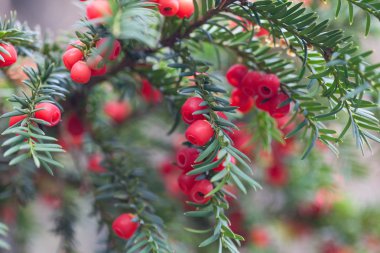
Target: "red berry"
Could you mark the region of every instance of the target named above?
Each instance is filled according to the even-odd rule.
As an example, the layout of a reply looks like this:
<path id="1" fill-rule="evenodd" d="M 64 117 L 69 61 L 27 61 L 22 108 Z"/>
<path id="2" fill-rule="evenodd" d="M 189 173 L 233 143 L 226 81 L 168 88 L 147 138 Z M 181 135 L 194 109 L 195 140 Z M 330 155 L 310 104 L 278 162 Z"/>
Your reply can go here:
<path id="1" fill-rule="evenodd" d="M 111 38 L 100 38 L 96 43 L 96 47 L 99 51 L 100 49 L 100 55 L 104 57 L 108 57 L 109 60 L 116 60 L 119 55 L 120 55 L 121 51 L 121 44 L 118 40 Z"/>
<path id="2" fill-rule="evenodd" d="M 158 8 L 159 8 L 159 12 L 164 16 L 172 16 L 176 15 L 179 9 L 179 4 L 178 0 L 160 0 Z"/>
<path id="3" fill-rule="evenodd" d="M 242 124 L 236 124 L 239 128 L 239 130 L 233 130 L 235 131 L 231 133 L 227 133 L 233 142 L 234 147 L 235 147 L 239 150 L 248 155 L 251 155 L 254 149 L 254 147 L 251 142 L 252 142 L 253 137 L 251 133 L 250 133 L 246 130 L 246 126 Z"/>
<path id="4" fill-rule="evenodd" d="M 289 104 L 287 100 L 290 98 L 285 94 L 284 93 L 280 93 L 270 99 L 272 105 L 269 111 L 270 115 L 274 118 L 281 118 L 285 116 L 289 113 L 290 109 L 290 102 Z M 285 105 L 281 105 L 282 103 L 286 103 Z"/>
<path id="5" fill-rule="evenodd" d="M 251 232 L 250 236 L 253 244 L 257 247 L 260 248 L 266 248 L 269 244 L 269 237 L 268 233 L 265 229 L 261 228 L 254 228 Z"/>
<path id="6" fill-rule="evenodd" d="M 280 86 L 280 81 L 276 75 L 272 74 L 267 74 L 262 76 L 261 82 L 258 83 L 256 87 L 258 87 L 256 89 L 257 95 L 263 98 L 270 98 L 277 94 L 278 90 Z"/>
<path id="7" fill-rule="evenodd" d="M 46 102 L 42 102 L 42 103 L 37 104 L 35 108 L 41 110 L 36 111 L 34 117 L 41 120 L 48 122 L 51 127 L 56 125 L 60 122 L 61 118 L 61 112 L 59 108 L 55 105 L 51 103 Z"/>
<path id="8" fill-rule="evenodd" d="M 88 66 L 91 70 L 95 70 L 98 71 L 103 69 L 105 65 L 105 63 L 102 56 L 98 55 L 94 56 L 90 56 L 87 60 L 87 64 Z"/>
<path id="9" fill-rule="evenodd" d="M 282 186 L 286 184 L 288 180 L 288 174 L 285 168 L 279 165 L 275 165 L 271 167 L 267 169 L 266 168 L 265 174 L 266 172 L 266 181 L 270 184 L 274 186 Z"/>
<path id="10" fill-rule="evenodd" d="M 258 86 L 262 81 L 262 74 L 259 72 L 255 71 L 251 71 L 247 73 L 243 79 L 239 87 L 245 95 L 249 96 L 253 96 L 256 95 Z"/>
<path id="11" fill-rule="evenodd" d="M 90 80 L 91 76 L 91 70 L 86 63 L 87 62 L 82 61 L 78 61 L 72 66 L 70 75 L 73 81 L 77 83 L 84 84 L 85 84 Z"/>
<path id="12" fill-rule="evenodd" d="M 7 50 L 8 54 L 1 51 L 0 50 L 0 68 L 5 67 L 7 67 L 13 64 L 17 61 L 17 52 L 13 45 L 10 44 L 0 43 L 0 47 L 2 47 L 6 52 Z M 1 59 L 2 56 L 3 59 Z"/>
<path id="13" fill-rule="evenodd" d="M 194 112 L 201 110 L 207 109 L 207 106 L 200 106 L 200 103 L 204 102 L 204 100 L 198 97 L 191 97 L 186 100 L 181 109 L 181 112 L 183 121 L 189 124 L 193 123 L 196 120 L 206 119 L 205 118 L 202 114 L 193 115 Z"/>
<path id="14" fill-rule="evenodd" d="M 178 151 L 176 155 L 177 165 L 182 169 L 187 172 L 193 169 L 192 165 L 195 164 L 195 160 L 197 159 L 199 155 L 199 151 L 197 149 L 193 148 L 183 148 L 179 150 Z"/>
<path id="15" fill-rule="evenodd" d="M 170 161 L 169 163 L 169 159 L 162 162 L 159 167 L 159 171 L 161 174 L 167 176 L 165 175 L 173 174 L 175 172 L 179 171 L 177 166 L 172 162 Z"/>
<path id="16" fill-rule="evenodd" d="M 226 76 L 227 80 L 232 86 L 239 87 L 243 79 L 248 72 L 248 68 L 245 65 L 241 64 L 235 64 L 230 67 L 226 73 Z"/>
<path id="17" fill-rule="evenodd" d="M 86 13 L 87 17 L 89 20 L 103 18 L 107 17 L 112 15 L 112 11 L 109 3 L 108 0 L 94 0 L 88 4 L 86 8 Z"/>
<path id="18" fill-rule="evenodd" d="M 255 33 L 255 36 L 258 37 L 266 36 L 270 34 L 269 31 L 262 27 L 260 27 L 258 32 Z"/>
<path id="19" fill-rule="evenodd" d="M 83 135 L 85 131 L 83 123 L 80 117 L 76 114 L 71 114 L 67 119 L 66 124 L 66 128 L 68 132 L 69 133 L 73 136 L 78 136 Z"/>
<path id="20" fill-rule="evenodd" d="M 247 113 L 251 110 L 254 105 L 254 99 L 250 96 L 245 95 L 240 89 L 234 89 L 231 94 L 231 98 L 230 102 L 232 106 L 237 106 L 239 107 L 238 110 L 243 113 Z"/>
<path id="21" fill-rule="evenodd" d="M 143 98 L 147 103 L 151 103 L 156 104 L 162 101 L 162 95 L 160 91 L 154 87 L 152 85 L 147 79 L 143 79 L 142 81 L 141 94 Z"/>
<path id="22" fill-rule="evenodd" d="M 88 168 L 91 172 L 98 173 L 102 173 L 106 172 L 106 170 L 101 164 L 103 160 L 103 156 L 101 154 L 97 153 L 92 155 L 91 155 L 88 160 Z"/>
<path id="23" fill-rule="evenodd" d="M 73 44 L 81 46 L 86 46 L 79 40 L 77 40 L 71 43 L 67 46 L 66 51 L 71 50 L 69 49 L 76 48 L 70 44 Z"/>
<path id="24" fill-rule="evenodd" d="M 115 219 L 112 225 L 112 228 L 115 234 L 121 238 L 127 240 L 131 238 L 139 227 L 139 223 L 135 220 L 138 218 L 134 215 L 130 213 L 126 213 L 119 216 L 119 217 Z"/>
<path id="25" fill-rule="evenodd" d="M 228 120 L 228 118 L 225 113 L 224 113 L 220 111 L 216 112 L 216 114 L 217 114 L 219 118 L 224 118 L 222 119 Z"/>
<path id="26" fill-rule="evenodd" d="M 190 18 L 193 14 L 195 9 L 194 5 L 193 0 L 178 0 L 179 6 L 177 13 L 176 12 L 177 17 L 181 19 L 186 18 Z"/>
<path id="27" fill-rule="evenodd" d="M 68 70 L 71 70 L 74 64 L 83 59 L 83 55 L 84 56 L 82 51 L 76 48 L 72 48 L 68 50 L 63 54 L 62 59 L 65 66 Z"/>
<path id="28" fill-rule="evenodd" d="M 211 182 L 208 180 L 204 180 L 201 180 L 195 183 L 190 192 L 190 199 L 194 202 L 198 204 L 204 204 L 208 202 L 211 198 L 211 196 L 205 197 L 205 196 L 213 190 L 213 186 Z"/>
<path id="29" fill-rule="evenodd" d="M 131 108 L 128 102 L 124 101 L 108 101 L 104 106 L 104 110 L 105 114 L 109 116 L 115 123 L 121 123 L 129 116 L 131 112 Z"/>
<path id="30" fill-rule="evenodd" d="M 186 175 L 186 172 L 183 172 L 178 178 L 178 184 L 180 188 L 184 194 L 189 195 L 192 188 L 196 182 L 196 179 L 197 175 Z"/>
<path id="31" fill-rule="evenodd" d="M 185 134 L 187 140 L 194 145 L 201 146 L 203 146 L 208 143 L 211 138 L 212 138 L 214 134 L 214 130 L 209 122 L 205 120 L 197 120 L 191 124 L 186 131 Z"/>
<path id="32" fill-rule="evenodd" d="M 10 117 L 9 122 L 9 127 L 13 126 L 21 121 L 27 117 L 27 115 L 17 115 L 19 116 L 14 116 Z"/>

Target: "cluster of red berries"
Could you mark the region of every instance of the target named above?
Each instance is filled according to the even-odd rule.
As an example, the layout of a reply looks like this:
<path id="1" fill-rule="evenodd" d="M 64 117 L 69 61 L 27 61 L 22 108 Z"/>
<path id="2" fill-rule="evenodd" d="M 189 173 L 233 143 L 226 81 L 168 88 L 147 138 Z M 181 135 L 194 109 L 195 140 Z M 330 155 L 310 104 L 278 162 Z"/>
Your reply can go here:
<path id="1" fill-rule="evenodd" d="M 231 105 L 238 106 L 241 113 L 246 113 L 250 111 L 254 105 L 256 100 L 256 107 L 269 113 L 272 117 L 277 118 L 283 117 L 289 113 L 290 109 L 289 97 L 285 94 L 279 91 L 280 87 L 280 81 L 276 75 L 272 74 L 268 74 L 256 71 L 249 71 L 245 65 L 241 64 L 235 64 L 229 68 L 226 74 L 227 81 L 235 88 L 231 94 Z"/>
<path id="2" fill-rule="evenodd" d="M 107 71 L 106 60 L 115 61 L 120 54 L 121 50 L 121 45 L 118 40 L 114 40 L 110 38 L 100 38 L 96 43 L 95 48 L 92 53 L 86 56 L 81 49 L 78 48 L 71 45 L 68 46 L 62 58 L 65 66 L 70 72 L 72 80 L 77 83 L 84 84 L 88 82 L 92 76 L 97 76 L 104 75 Z M 84 44 L 79 40 L 72 43 L 80 47 L 84 47 Z"/>
<path id="3" fill-rule="evenodd" d="M 164 16 L 176 16 L 181 19 L 188 18 L 189 18 L 193 15 L 195 7 L 194 6 L 193 0 L 152 0 L 150 1 L 158 4 L 158 6 L 159 12 Z"/>
<path id="4" fill-rule="evenodd" d="M 15 48 L 12 44 L 6 43 L 0 43 L 0 48 L 4 49 L 2 50 L 0 50 L 0 68 L 11 66 L 13 64 L 17 61 L 17 52 Z M 5 50 L 6 52 L 3 51 Z"/>
<path id="5" fill-rule="evenodd" d="M 131 238 L 135 233 L 139 226 L 138 218 L 134 215 L 130 213 L 126 213 L 122 214 L 114 220 L 112 225 L 112 229 L 116 235 L 123 239 L 127 240 Z"/>
<path id="6" fill-rule="evenodd" d="M 34 118 L 42 120 L 49 123 L 49 126 L 52 127 L 56 125 L 60 122 L 61 118 L 61 112 L 59 108 L 55 105 L 51 103 L 47 102 L 43 102 L 38 104 L 34 107 L 38 110 L 34 113 Z M 15 125 L 23 120 L 28 116 L 26 115 L 17 115 L 19 116 L 14 116 L 10 117 L 9 124 L 10 127 Z"/>
<path id="7" fill-rule="evenodd" d="M 198 146 L 205 146 L 214 135 L 214 130 L 209 122 L 205 118 L 202 114 L 196 114 L 197 111 L 208 109 L 206 105 L 202 105 L 205 101 L 198 97 L 191 97 L 186 100 L 181 109 L 181 113 L 183 121 L 189 125 L 185 133 L 186 139 L 192 144 Z M 221 117 L 225 117 L 224 113 L 219 113 L 218 116 Z"/>

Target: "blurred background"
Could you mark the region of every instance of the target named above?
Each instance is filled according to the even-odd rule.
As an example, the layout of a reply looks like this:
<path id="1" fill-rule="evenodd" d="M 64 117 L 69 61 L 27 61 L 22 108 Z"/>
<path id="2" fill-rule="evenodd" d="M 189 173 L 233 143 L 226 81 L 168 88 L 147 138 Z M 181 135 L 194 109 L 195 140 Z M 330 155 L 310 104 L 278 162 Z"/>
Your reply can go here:
<path id="1" fill-rule="evenodd" d="M 350 224 L 350 219 L 365 219 L 358 214 L 369 208 L 377 210 L 380 205 L 380 166 L 379 145 L 374 144 L 372 155 L 369 151 L 362 158 L 358 149 L 355 155 L 351 156 L 351 150 L 344 154 L 339 162 L 332 154 L 325 154 L 326 163 L 340 169 L 331 173 L 336 176 L 334 185 L 338 185 L 340 194 L 350 201 L 342 202 L 335 213 L 323 220 L 312 221 L 308 226 L 302 227 L 295 224 L 284 226 L 281 222 L 274 219 L 275 215 L 263 217 L 265 210 L 261 210 L 260 206 L 267 206 L 282 200 L 284 194 L 295 195 L 291 190 L 302 191 L 302 187 L 296 184 L 298 179 L 310 176 L 304 172 L 309 171 L 313 168 L 312 162 L 304 163 L 297 161 L 297 154 L 291 154 L 296 174 L 291 181 L 294 186 L 287 188 L 283 191 L 275 187 L 271 188 L 270 184 L 254 196 L 253 204 L 251 199 L 245 199 L 241 209 L 247 208 L 248 211 L 244 212 L 247 220 L 254 220 L 255 226 L 261 228 L 250 234 L 251 241 L 257 240 L 257 245 L 247 249 L 246 252 L 310 253 L 319 251 L 314 251 L 311 246 L 316 244 L 315 236 L 307 230 L 313 226 L 321 228 L 319 241 L 339 240 L 339 243 L 349 241 L 350 236 L 357 236 L 354 231 L 358 224 Z M 50 0 L 0 0 L 0 16 L 9 15 L 11 10 L 16 10 L 20 20 L 28 22 L 31 27 L 40 26 L 43 32 L 51 33 L 55 36 L 66 35 L 72 30 L 76 22 L 83 14 L 80 5 L 74 1 Z M 49 201 L 38 199 L 29 208 L 33 214 L 34 232 L 28 243 L 28 253 L 56 253 L 60 241 L 50 233 L 54 209 Z M 90 199 L 83 198 L 79 203 L 81 212 L 77 230 L 78 252 L 83 253 L 94 253 L 99 246 L 98 242 L 103 234 L 98 235 L 96 221 L 88 216 L 91 210 Z M 375 49 L 373 61 L 380 61 L 380 53 L 378 49 L 378 42 L 379 38 L 376 31 L 367 37 L 363 36 L 361 24 L 356 27 L 351 27 L 353 34 L 359 31 L 361 37 L 360 42 L 365 49 Z M 332 16 L 330 6 L 314 4 L 315 9 L 321 9 L 321 16 Z M 260 242 L 267 242 L 269 236 L 274 242 L 274 246 L 269 250 L 260 247 Z M 375 236 L 373 249 L 361 252 L 380 252 L 379 238 Z M 361 224 L 360 233 L 365 230 L 363 224 L 380 226 L 380 220 L 372 220 L 372 215 L 369 222 Z M 356 248 L 345 251 L 326 251 L 322 253 L 335 253 L 358 252 Z M 289 228 L 293 226 L 296 235 L 294 239 L 289 239 Z M 349 236 L 334 235 L 339 232 L 348 234 Z M 281 219 L 281 210 L 275 210 L 278 215 Z M 252 204 L 258 210 L 252 211 Z M 190 248 L 188 252 L 198 252 Z M 263 222 L 255 222 L 259 219 Z M 353 157 L 355 161 L 349 159 Z"/>

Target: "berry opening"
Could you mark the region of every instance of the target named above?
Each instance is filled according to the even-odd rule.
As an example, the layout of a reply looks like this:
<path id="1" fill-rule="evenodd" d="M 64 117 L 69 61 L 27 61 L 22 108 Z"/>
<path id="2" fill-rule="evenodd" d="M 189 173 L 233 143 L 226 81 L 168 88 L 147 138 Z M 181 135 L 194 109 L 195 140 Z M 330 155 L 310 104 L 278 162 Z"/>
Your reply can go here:
<path id="1" fill-rule="evenodd" d="M 206 195 L 201 192 L 197 192 L 194 196 L 194 200 L 201 202 L 204 200 L 204 196 Z"/>
<path id="2" fill-rule="evenodd" d="M 178 162 L 180 166 L 185 166 L 187 160 L 185 155 L 182 153 L 178 155 Z"/>
<path id="3" fill-rule="evenodd" d="M 260 95 L 264 97 L 268 97 L 271 96 L 272 92 L 270 88 L 269 90 L 269 88 L 265 86 L 261 86 L 259 90 L 260 91 Z"/>

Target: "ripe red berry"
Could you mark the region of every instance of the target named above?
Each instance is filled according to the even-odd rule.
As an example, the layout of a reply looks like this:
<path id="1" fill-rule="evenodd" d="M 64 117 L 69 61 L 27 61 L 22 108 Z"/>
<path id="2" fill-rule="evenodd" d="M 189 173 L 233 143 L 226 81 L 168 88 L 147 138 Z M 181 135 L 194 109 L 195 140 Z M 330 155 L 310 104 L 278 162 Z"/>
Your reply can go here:
<path id="1" fill-rule="evenodd" d="M 106 170 L 101 164 L 103 160 L 103 156 L 101 154 L 97 153 L 92 155 L 91 155 L 88 160 L 88 168 L 91 172 L 98 173 L 102 173 L 106 172 Z"/>
<path id="2" fill-rule="evenodd" d="M 196 175 L 186 175 L 186 172 L 183 172 L 178 178 L 178 184 L 181 190 L 184 194 L 189 195 L 192 188 L 196 182 Z"/>
<path id="3" fill-rule="evenodd" d="M 80 45 L 78 46 L 84 46 L 84 44 L 79 40 L 75 40 L 77 41 L 72 42 L 67 46 L 66 51 L 71 50 L 69 49 L 76 48 L 70 44 Z"/>
<path id="4" fill-rule="evenodd" d="M 265 111 L 269 112 L 269 111 L 272 106 L 271 99 L 266 99 L 260 96 L 259 95 L 256 99 L 256 106 L 257 108 L 262 110 Z"/>
<path id="5" fill-rule="evenodd" d="M 226 77 L 228 82 L 233 86 L 235 87 L 239 87 L 243 79 L 248 72 L 248 68 L 244 65 L 242 64 L 235 64 L 230 67 L 226 73 Z"/>
<path id="6" fill-rule="evenodd" d="M 186 131 L 185 134 L 187 140 L 194 145 L 201 146 L 203 146 L 208 143 L 208 141 L 212 138 L 214 134 L 214 130 L 209 122 L 205 120 L 197 120 L 191 124 Z"/>
<path id="7" fill-rule="evenodd" d="M 82 84 L 86 84 L 90 79 L 91 77 L 91 70 L 86 63 L 87 62 L 82 61 L 78 61 L 72 66 L 70 74 L 71 77 L 74 82 Z"/>
<path id="8" fill-rule="evenodd" d="M 47 102 L 43 102 L 36 105 L 35 108 L 41 110 L 36 111 L 34 117 L 41 120 L 48 122 L 51 127 L 56 125 L 60 122 L 61 118 L 61 112 L 59 108 L 55 105 L 51 103 Z"/>
<path id="9" fill-rule="evenodd" d="M 259 72 L 255 71 L 251 71 L 247 73 L 243 79 L 239 87 L 245 95 L 249 96 L 253 96 L 257 94 L 257 89 L 258 85 L 262 82 L 262 74 Z"/>
<path id="10" fill-rule="evenodd" d="M 249 155 L 253 154 L 254 147 L 252 144 L 253 135 L 246 130 L 246 126 L 242 124 L 236 124 L 239 128 L 239 130 L 233 130 L 235 131 L 231 133 L 227 133 L 233 142 L 234 147 L 246 154 Z"/>
<path id="11" fill-rule="evenodd" d="M 278 90 L 280 86 L 280 81 L 276 75 L 272 74 L 266 74 L 262 76 L 261 82 L 258 83 L 256 87 L 257 95 L 263 98 L 270 98 L 277 94 Z"/>
<path id="12" fill-rule="evenodd" d="M 252 242 L 256 247 L 261 248 L 266 248 L 269 244 L 270 241 L 268 233 L 265 229 L 257 227 L 258 228 L 255 228 L 251 231 L 250 236 Z"/>
<path id="13" fill-rule="evenodd" d="M 164 161 L 159 165 L 159 173 L 160 171 L 161 175 L 166 176 L 170 174 L 172 174 L 179 171 L 178 167 L 172 161 L 168 161 L 170 160 L 170 158 L 166 158 L 168 159 Z"/>
<path id="14" fill-rule="evenodd" d="M 74 64 L 83 59 L 83 55 L 84 56 L 82 51 L 76 48 L 72 48 L 68 50 L 63 54 L 62 59 L 65 66 L 68 70 L 71 70 Z"/>
<path id="15" fill-rule="evenodd" d="M 201 180 L 195 183 L 190 192 L 190 199 L 194 202 L 198 204 L 204 204 L 208 202 L 211 198 L 211 196 L 205 197 L 205 196 L 213 190 L 213 186 L 211 182 L 209 180 L 203 179 L 205 180 Z"/>
<path id="16" fill-rule="evenodd" d="M 158 8 L 159 8 L 159 12 L 164 16 L 172 16 L 176 15 L 179 9 L 179 4 L 178 0 L 160 0 Z"/>
<path id="17" fill-rule="evenodd" d="M 121 123 L 129 116 L 131 112 L 131 108 L 128 102 L 124 101 L 110 101 L 104 104 L 104 111 L 106 115 L 110 117 L 115 123 Z"/>
<path id="18" fill-rule="evenodd" d="M 0 68 L 5 67 L 7 67 L 13 64 L 17 61 L 17 52 L 13 45 L 10 44 L 0 43 L 0 47 L 1 47 L 6 51 L 9 53 L 5 53 L 1 51 L 0 52 Z"/>
<path id="19" fill-rule="evenodd" d="M 262 27 L 260 27 L 258 31 L 258 32 L 255 33 L 255 36 L 258 37 L 266 36 L 270 34 L 269 31 Z"/>
<path id="20" fill-rule="evenodd" d="M 272 105 L 269 111 L 270 115 L 274 118 L 281 118 L 285 116 L 289 113 L 290 109 L 290 103 L 287 101 L 289 98 L 286 94 L 282 93 L 278 93 L 278 94 L 271 98 L 270 100 Z M 285 103 L 287 104 L 282 104 Z"/>
<path id="21" fill-rule="evenodd" d="M 151 84 L 147 79 L 143 79 L 142 81 L 141 92 L 142 97 L 147 103 L 151 103 L 156 104 L 162 101 L 162 93 Z"/>
<path id="22" fill-rule="evenodd" d="M 195 164 L 195 160 L 197 159 L 199 155 L 199 151 L 197 149 L 193 148 L 183 148 L 179 150 L 178 150 L 176 155 L 177 165 L 182 169 L 187 172 L 193 169 L 192 165 Z"/>
<path id="23" fill-rule="evenodd" d="M 109 3 L 108 0 L 94 0 L 88 4 L 86 8 L 86 13 L 87 17 L 89 20 L 103 18 L 107 17 L 112 15 L 112 11 Z"/>
<path id="24" fill-rule="evenodd" d="M 27 117 L 27 115 L 20 115 L 16 116 L 13 116 L 9 118 L 9 127 L 13 126 L 21 121 Z"/>
<path id="25" fill-rule="evenodd" d="M 105 63 L 103 57 L 99 55 L 93 55 L 89 57 L 88 56 L 87 62 L 86 60 L 88 67 L 92 70 L 101 70 L 105 65 Z"/>
<path id="26" fill-rule="evenodd" d="M 220 111 L 216 112 L 216 114 L 217 114 L 219 118 L 224 118 L 222 119 L 228 120 L 228 118 L 225 113 L 224 113 Z"/>
<path id="27" fill-rule="evenodd" d="M 254 99 L 250 96 L 245 95 L 240 89 L 234 89 L 231 94 L 231 97 L 230 102 L 232 106 L 236 106 L 239 107 L 238 110 L 243 113 L 247 113 L 253 108 L 254 104 Z"/>
<path id="28" fill-rule="evenodd" d="M 100 76 L 105 74 L 107 70 L 107 66 L 105 64 L 103 57 L 99 55 L 95 55 L 97 56 L 90 56 L 87 60 L 87 64 L 88 66 L 91 70 L 91 76 Z"/>
<path id="29" fill-rule="evenodd" d="M 195 9 L 194 5 L 193 0 L 178 0 L 179 6 L 177 13 L 176 12 L 177 17 L 181 19 L 186 18 L 190 18 L 193 14 Z"/>
<path id="30" fill-rule="evenodd" d="M 112 225 L 112 228 L 115 234 L 121 238 L 127 240 L 131 238 L 139 227 L 139 224 L 136 216 L 130 213 L 124 213 L 115 219 Z"/>
<path id="31" fill-rule="evenodd" d="M 267 169 L 266 168 L 265 174 L 266 172 L 266 181 L 270 184 L 274 186 L 282 186 L 286 184 L 288 180 L 288 174 L 285 168 L 279 165 L 275 165 L 271 167 Z"/>
<path id="32" fill-rule="evenodd" d="M 66 123 L 66 129 L 69 134 L 73 136 L 80 136 L 84 134 L 85 130 L 83 123 L 80 117 L 76 114 L 72 114 L 67 118 Z"/>
<path id="33" fill-rule="evenodd" d="M 120 55 L 122 48 L 121 49 L 121 44 L 118 40 L 111 38 L 100 38 L 96 43 L 96 48 L 100 51 L 100 55 L 104 57 L 108 57 L 108 59 L 112 61 L 118 59 L 116 58 Z"/>
<path id="34" fill-rule="evenodd" d="M 204 100 L 198 97 L 191 97 L 186 100 L 181 109 L 181 112 L 183 121 L 189 124 L 193 123 L 196 120 L 206 119 L 205 118 L 202 114 L 193 115 L 194 112 L 201 110 L 207 109 L 207 106 L 200 106 L 200 103 L 204 102 Z"/>

